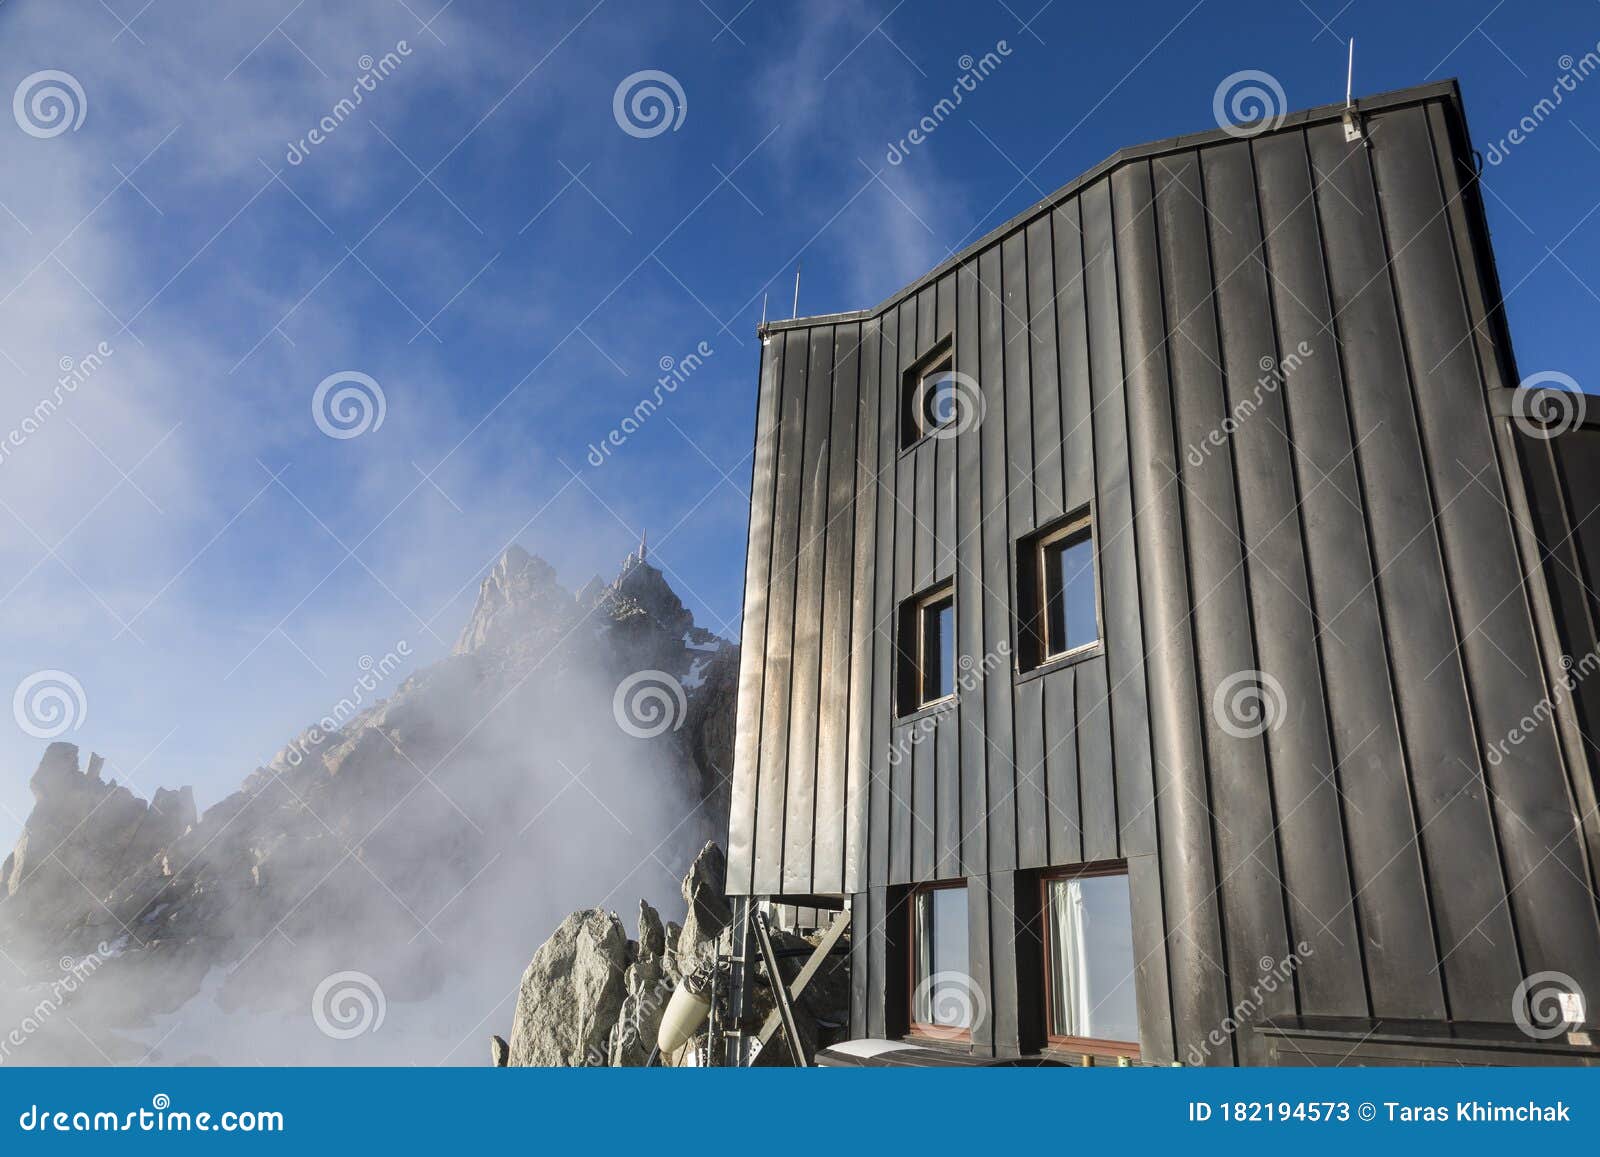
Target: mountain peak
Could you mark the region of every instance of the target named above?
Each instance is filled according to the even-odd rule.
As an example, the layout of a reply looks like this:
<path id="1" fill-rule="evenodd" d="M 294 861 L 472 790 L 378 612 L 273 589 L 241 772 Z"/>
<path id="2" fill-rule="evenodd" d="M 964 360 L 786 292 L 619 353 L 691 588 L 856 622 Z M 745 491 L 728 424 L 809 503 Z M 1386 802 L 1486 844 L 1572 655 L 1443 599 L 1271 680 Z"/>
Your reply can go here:
<path id="1" fill-rule="evenodd" d="M 503 553 L 480 584 L 478 599 L 454 649 L 455 654 L 465 654 L 493 644 L 512 641 L 544 626 L 553 625 L 570 613 L 574 605 L 572 596 L 559 585 L 554 568 L 544 560 L 513 543 Z"/>

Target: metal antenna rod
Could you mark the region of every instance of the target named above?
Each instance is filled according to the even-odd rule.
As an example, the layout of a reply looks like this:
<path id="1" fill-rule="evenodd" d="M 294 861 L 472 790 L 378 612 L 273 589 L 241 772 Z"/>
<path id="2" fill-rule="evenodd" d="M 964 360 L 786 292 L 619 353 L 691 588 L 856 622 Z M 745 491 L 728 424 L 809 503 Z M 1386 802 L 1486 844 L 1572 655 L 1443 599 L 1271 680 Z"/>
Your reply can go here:
<path id="1" fill-rule="evenodd" d="M 767 314 L 768 295 L 765 291 L 763 294 L 763 308 L 761 320 L 761 324 L 765 325 Z"/>
<path id="2" fill-rule="evenodd" d="M 1347 108 L 1352 104 L 1353 84 L 1353 64 L 1354 40 L 1352 36 L 1349 42 L 1347 69 L 1347 85 L 1346 102 Z"/>
<path id="3" fill-rule="evenodd" d="M 798 314 L 798 300 L 800 285 L 800 281 L 801 265 L 797 263 L 792 314 L 792 318 L 796 318 Z"/>

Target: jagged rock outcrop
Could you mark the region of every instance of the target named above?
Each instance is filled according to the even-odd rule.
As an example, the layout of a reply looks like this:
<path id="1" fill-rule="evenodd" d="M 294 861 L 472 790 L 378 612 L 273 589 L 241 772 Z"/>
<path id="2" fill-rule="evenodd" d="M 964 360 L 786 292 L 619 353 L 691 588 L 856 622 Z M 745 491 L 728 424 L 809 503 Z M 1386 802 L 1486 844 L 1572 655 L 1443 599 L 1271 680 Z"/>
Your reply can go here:
<path id="1" fill-rule="evenodd" d="M 492 565 L 452 653 L 414 671 L 396 654 L 365 660 L 352 690 L 223 799 L 197 816 L 191 791 L 157 792 L 148 803 L 102 777 L 98 756 L 80 771 L 76 747 L 54 743 L 34 776 L 36 807 L 0 874 L 0 948 L 33 978 L 48 981 L 59 957 L 112 949 L 73 1015 L 114 1059 L 145 1060 L 145 1048 L 101 1036 L 97 1024 L 134 1032 L 195 999 L 204 986 L 212 1012 L 304 1011 L 323 977 L 356 969 L 380 979 L 389 1005 L 387 1063 L 411 1002 L 424 1002 L 477 968 L 487 989 L 500 989 L 507 960 L 526 960 L 529 931 L 547 928 L 598 879 L 601 893 L 639 870 L 641 845 L 680 865 L 726 821 L 726 778 L 736 647 L 698 628 L 659 570 L 635 554 L 616 579 L 574 597 L 547 563 L 513 545 Z M 590 992 L 602 1031 L 514 1037 L 524 1056 L 610 1056 L 608 1033 L 630 997 L 630 1016 L 647 1023 L 650 989 L 668 975 L 677 946 L 656 917 L 640 946 L 590 927 L 597 954 L 622 947 L 613 985 Z M 684 706 L 658 734 L 621 728 L 612 696 L 625 679 L 647 669 L 679 683 Z M 100 1059 L 73 1034 L 63 1034 L 61 1057 L 31 1044 L 36 1061 Z M 293 1060 L 329 1042 L 306 1020 L 313 1037 L 293 1044 Z M 179 1032 L 150 1059 L 186 1059 Z M 435 1064 L 448 1045 L 427 1047 L 416 1059 Z"/>
<path id="2" fill-rule="evenodd" d="M 134 868 L 152 859 L 193 826 L 197 818 L 191 789 L 157 791 L 150 802 L 137 798 L 127 787 L 102 779 L 103 757 L 91 753 L 86 767 L 80 769 L 79 748 L 68 742 L 51 743 L 29 784 L 36 804 L 14 849 L 0 869 L 5 895 L 12 898 L 20 917 L 48 924 L 57 916 L 82 910 L 87 902 L 99 902 Z"/>
<path id="3" fill-rule="evenodd" d="M 682 883 L 681 896 L 689 908 L 678 940 L 677 955 L 678 969 L 684 973 L 691 972 L 714 949 L 718 939 L 731 920 L 731 910 L 725 894 L 726 878 L 726 861 L 722 848 L 713 842 L 708 842 L 694 860 Z"/>
<path id="4" fill-rule="evenodd" d="M 622 925 L 615 915 L 592 910 L 572 914 L 536 953 L 519 990 L 511 1036 L 510 1065 L 571 1064 L 637 1066 L 645 1063 L 654 1047 L 662 1015 L 677 986 L 700 966 L 715 968 L 718 996 L 725 999 L 728 983 L 726 952 L 731 911 L 725 895 L 725 857 L 719 845 L 706 843 L 682 881 L 681 894 L 689 912 L 682 927 L 662 924 L 656 910 L 641 900 L 637 940 L 617 944 Z M 833 960 L 820 969 L 795 1006 L 796 1020 L 807 1055 L 842 1038 L 848 1029 L 849 995 L 848 937 Z M 772 934 L 786 984 L 792 982 L 818 938 L 775 929 Z M 763 964 L 757 964 L 748 994 L 748 1028 L 753 1036 L 775 1007 L 772 984 Z M 789 1064 L 791 1054 L 777 1037 L 754 1060 L 760 1066 Z M 583 929 L 604 929 L 603 951 L 581 951 Z M 584 982 L 573 984 L 569 972 L 582 955 Z M 551 1042 L 541 1049 L 516 1047 L 519 1040 Z M 694 1042 L 702 1056 L 710 1045 L 703 1032 Z M 588 1047 L 581 1060 L 571 1060 L 580 1044 Z M 603 965 L 613 970 L 607 981 Z"/>

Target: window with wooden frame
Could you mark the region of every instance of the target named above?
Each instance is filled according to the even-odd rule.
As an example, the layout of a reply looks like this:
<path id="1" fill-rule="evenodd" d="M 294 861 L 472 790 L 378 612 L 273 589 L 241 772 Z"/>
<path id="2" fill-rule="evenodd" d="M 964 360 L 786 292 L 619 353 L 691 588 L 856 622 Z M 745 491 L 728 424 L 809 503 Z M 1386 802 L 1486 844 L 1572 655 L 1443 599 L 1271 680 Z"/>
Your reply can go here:
<path id="1" fill-rule="evenodd" d="M 901 448 L 906 449 L 958 419 L 960 402 L 954 375 L 953 340 L 947 336 L 905 372 L 902 383 L 901 412 Z"/>
<path id="2" fill-rule="evenodd" d="M 969 952 L 968 892 L 964 880 L 916 886 L 909 895 L 909 1026 L 911 1034 L 948 1040 L 969 1040 L 978 1002 L 970 973 Z"/>
<path id="3" fill-rule="evenodd" d="M 1046 1035 L 1052 1047 L 1081 1054 L 1138 1058 L 1140 1052 L 1130 894 L 1125 863 L 1086 866 L 1047 874 L 1041 880 L 1041 906 L 1044 940 Z"/>
<path id="4" fill-rule="evenodd" d="M 953 585 L 946 583 L 905 601 L 900 608 L 898 628 L 898 714 L 906 715 L 955 697 L 955 617 Z"/>
<path id="5" fill-rule="evenodd" d="M 1020 541 L 1018 548 L 1019 664 L 1024 671 L 1097 649 L 1101 642 L 1094 534 L 1091 515 L 1086 510 L 1051 525 Z"/>

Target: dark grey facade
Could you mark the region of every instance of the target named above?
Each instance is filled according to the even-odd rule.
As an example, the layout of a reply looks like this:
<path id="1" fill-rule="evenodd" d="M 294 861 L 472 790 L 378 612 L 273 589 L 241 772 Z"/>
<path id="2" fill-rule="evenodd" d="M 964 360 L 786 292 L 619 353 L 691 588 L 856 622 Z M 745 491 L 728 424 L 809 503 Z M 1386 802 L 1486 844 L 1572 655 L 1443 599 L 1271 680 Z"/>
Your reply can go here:
<path id="1" fill-rule="evenodd" d="M 1367 1024 L 1377 1048 L 1398 1026 L 1510 1025 L 1517 989 L 1527 975 L 1558 970 L 1600 1001 L 1600 946 L 1592 858 L 1600 852 L 1584 719 L 1558 717 L 1488 755 L 1549 692 L 1563 651 L 1594 647 L 1600 531 L 1562 535 L 1589 510 L 1534 503 L 1501 391 L 1516 384 L 1459 96 L 1452 82 L 1359 102 L 1362 139 L 1347 142 L 1340 107 L 1297 114 L 1246 140 L 1219 131 L 1121 152 L 871 311 L 767 324 L 760 376 L 729 857 L 729 891 L 742 896 L 845 896 L 853 911 L 854 1036 L 895 1036 L 904 1029 L 903 889 L 917 881 L 968 880 L 971 969 L 985 1006 L 969 1046 L 977 1055 L 1025 1054 L 1042 1046 L 1037 872 L 1052 866 L 1125 860 L 1132 900 L 1142 1061 L 1265 1064 L 1286 1041 Z M 1040 672 L 1017 672 L 1017 540 L 1080 508 L 1094 518 L 1102 645 Z M 905 723 L 895 715 L 892 624 L 902 599 L 951 579 L 963 681 L 954 705 Z M 959 372 L 981 387 L 982 420 L 900 451 L 901 375 L 947 337 Z M 1283 690 L 1270 728 L 1239 735 L 1217 703 L 1247 671 Z M 1556 541 L 1589 586 L 1557 590 L 1541 577 Z M 1289 980 L 1261 992 L 1263 971 L 1294 954 Z M 1595 448 L 1567 470 L 1597 475 Z"/>

